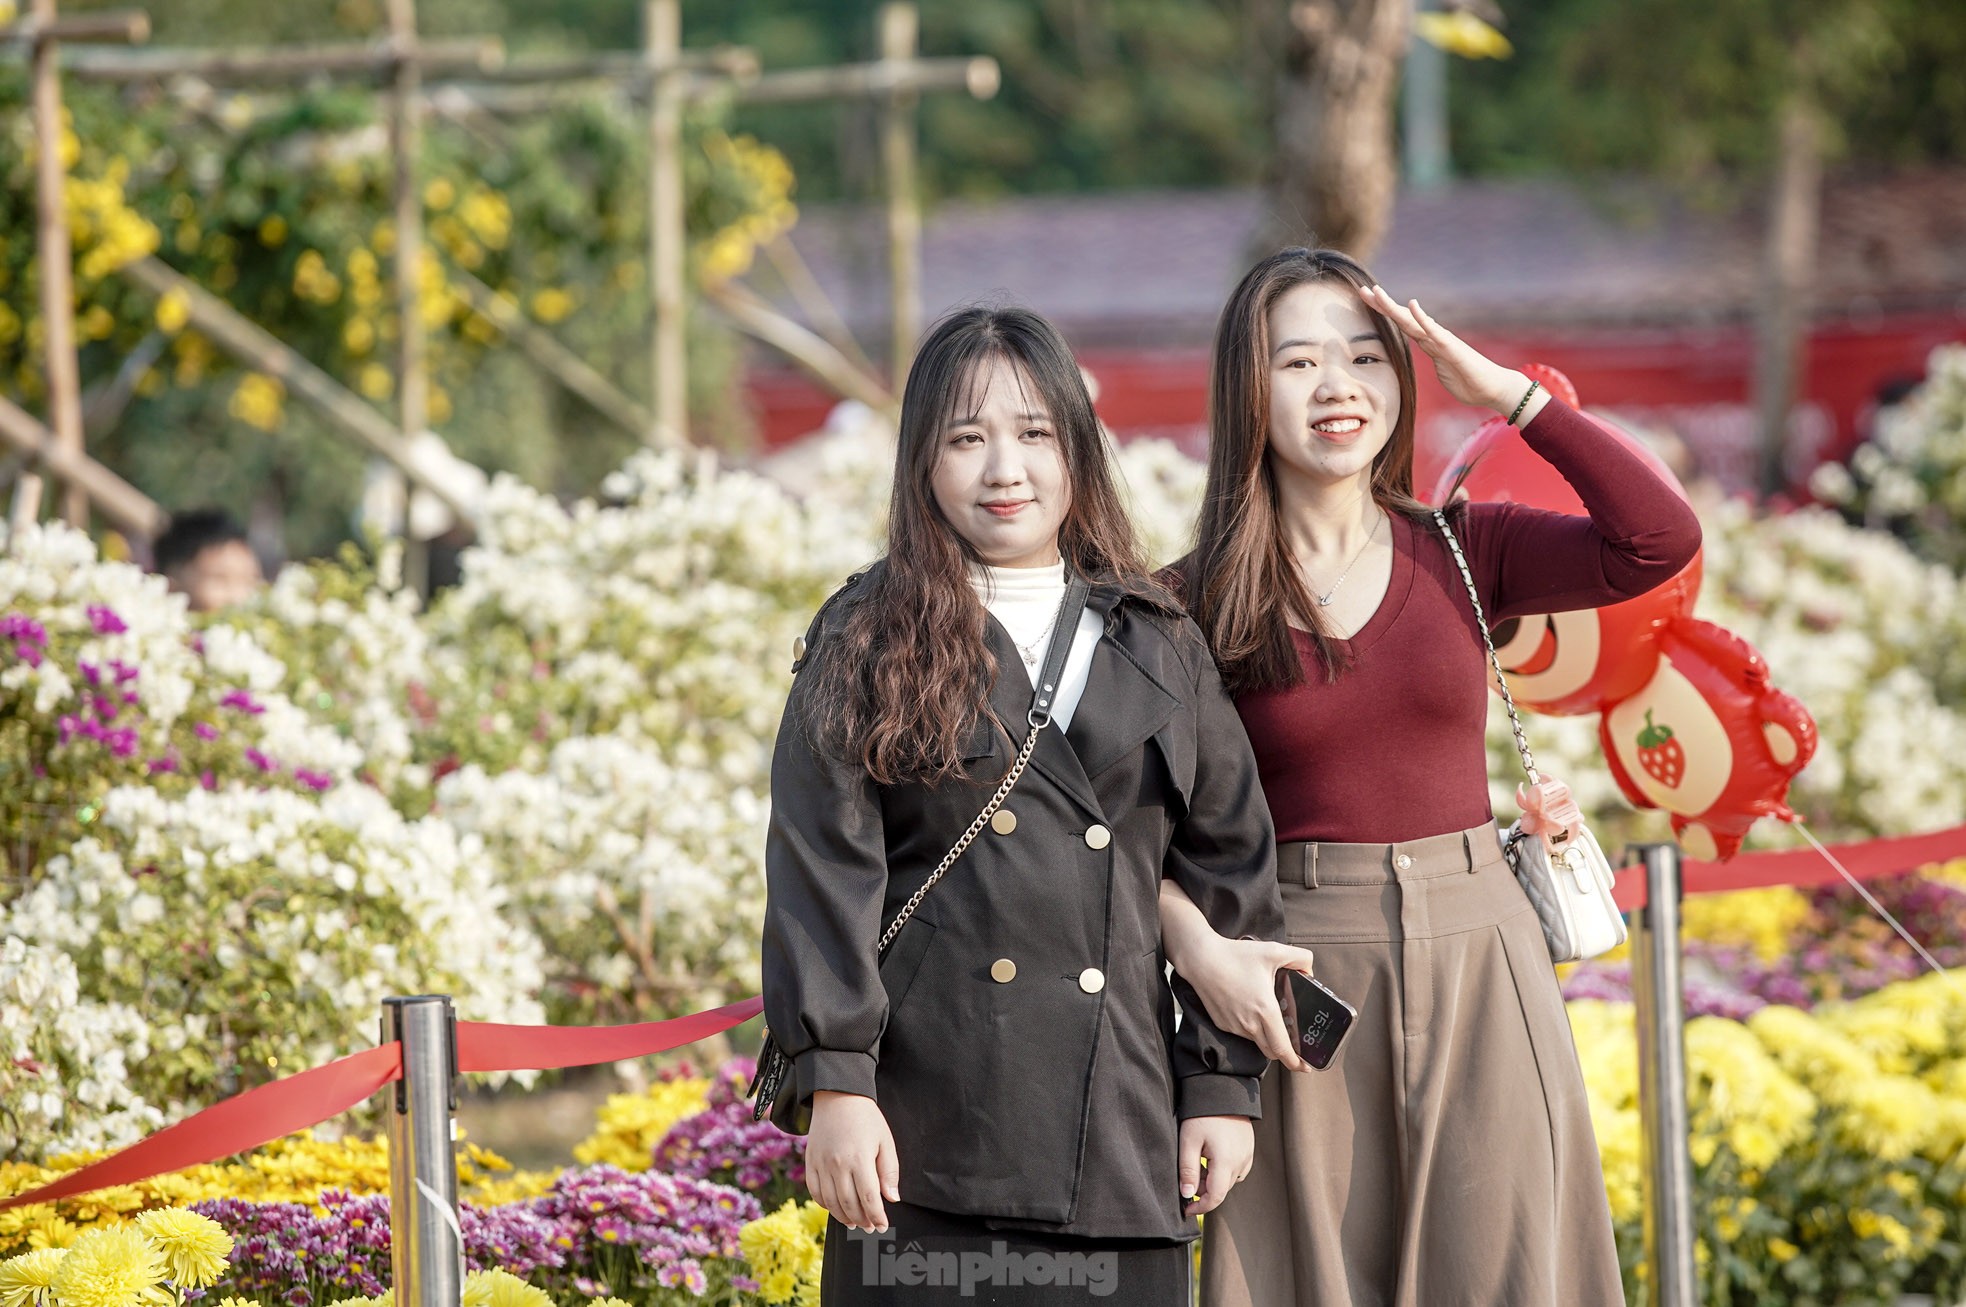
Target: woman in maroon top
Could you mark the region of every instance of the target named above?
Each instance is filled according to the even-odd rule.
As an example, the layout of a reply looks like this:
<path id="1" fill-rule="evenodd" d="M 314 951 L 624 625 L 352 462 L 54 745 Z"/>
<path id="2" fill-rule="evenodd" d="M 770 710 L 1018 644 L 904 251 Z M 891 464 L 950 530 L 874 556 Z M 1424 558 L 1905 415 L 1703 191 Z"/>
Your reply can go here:
<path id="1" fill-rule="evenodd" d="M 1480 631 L 1453 556 L 1413 489 L 1415 394 L 1409 340 L 1427 354 L 1450 395 L 1510 418 L 1580 494 L 1588 519 L 1500 503 L 1456 503 L 1449 513 L 1491 620 L 1610 604 L 1645 592 L 1679 572 L 1699 546 L 1699 525 L 1681 497 L 1586 419 L 1443 329 L 1415 301 L 1401 306 L 1344 254 L 1292 248 L 1258 263 L 1229 299 L 1218 328 L 1212 377 L 1210 474 L 1196 551 L 1177 568 L 1191 612 L 1207 635 L 1253 744 L 1279 843 L 1279 871 L 1290 943 L 1312 948 L 1316 975 L 1360 1014 L 1332 1068 L 1309 1072 L 1281 1043 L 1272 994 L 1275 945 L 1218 938 L 1175 888 L 1162 893 L 1167 953 L 1218 1021 L 1255 1038 L 1282 1063 L 1266 1076 L 1253 1171 L 1209 1220 L 1202 1259 L 1206 1306 L 1549 1307 L 1623 1302 L 1615 1243 L 1578 1060 L 1538 921 L 1502 857 L 1490 803 L 1484 741 L 1488 674 Z"/>

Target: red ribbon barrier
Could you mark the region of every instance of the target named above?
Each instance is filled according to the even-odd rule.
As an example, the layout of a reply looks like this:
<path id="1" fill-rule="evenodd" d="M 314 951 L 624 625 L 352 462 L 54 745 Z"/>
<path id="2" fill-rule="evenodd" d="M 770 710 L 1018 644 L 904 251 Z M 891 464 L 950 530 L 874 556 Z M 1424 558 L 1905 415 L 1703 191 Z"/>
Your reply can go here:
<path id="1" fill-rule="evenodd" d="M 250 1090 L 220 1102 L 107 1157 L 77 1169 L 44 1186 L 0 1201 L 0 1211 L 136 1182 L 239 1153 L 328 1119 L 369 1097 L 401 1076 L 401 1044 L 392 1042 Z"/>
<path id="2" fill-rule="evenodd" d="M 1726 863 L 1689 861 L 1682 863 L 1682 882 L 1686 894 L 1723 892 L 1786 885 L 1800 888 L 1841 881 L 1841 876 L 1823 855 L 1810 847 L 1745 853 Z M 1966 825 L 1919 835 L 1881 838 L 1827 847 L 1858 880 L 1910 872 L 1935 863 L 1966 857 Z M 1648 895 L 1642 866 L 1619 871 L 1613 897 L 1620 910 L 1632 911 L 1644 906 Z"/>
<path id="3" fill-rule="evenodd" d="M 137 1182 L 241 1153 L 325 1121 L 368 1098 L 402 1075 L 400 1043 L 391 1042 L 228 1098 L 155 1134 L 39 1188 L 0 1200 L 0 1211 Z M 723 1007 L 663 1021 L 600 1027 L 529 1026 L 471 1022 L 456 1022 L 457 1064 L 459 1073 L 567 1068 L 616 1061 L 668 1051 L 735 1027 L 762 1012 L 762 998 L 755 997 Z"/>
<path id="4" fill-rule="evenodd" d="M 457 1023 L 458 1070 L 464 1072 L 556 1069 L 617 1061 L 671 1050 L 737 1026 L 762 1012 L 762 998 L 754 997 L 735 1004 L 664 1021 L 605 1027 L 563 1027 L 464 1022 Z"/>

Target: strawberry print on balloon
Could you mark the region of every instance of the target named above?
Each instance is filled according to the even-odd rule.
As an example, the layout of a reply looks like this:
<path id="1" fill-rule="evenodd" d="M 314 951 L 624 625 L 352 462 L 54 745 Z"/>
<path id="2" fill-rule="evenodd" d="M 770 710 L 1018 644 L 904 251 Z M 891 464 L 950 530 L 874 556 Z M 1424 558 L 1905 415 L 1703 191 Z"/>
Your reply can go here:
<path id="1" fill-rule="evenodd" d="M 1692 857 L 1724 860 L 1738 851 L 1749 828 L 1759 818 L 1793 819 L 1785 800 L 1791 779 L 1807 764 L 1817 744 L 1814 721 L 1798 701 L 1773 686 L 1766 663 L 1752 647 L 1721 627 L 1691 617 L 1704 566 L 1698 554 L 1678 575 L 1647 594 L 1601 609 L 1525 617 L 1497 623 L 1492 634 L 1511 693 L 1521 708 L 1558 715 L 1600 714 L 1600 738 L 1611 774 L 1634 805 L 1668 811 L 1675 836 Z M 1437 502 L 1454 490 L 1480 501 L 1511 502 L 1582 516 L 1585 507 L 1569 484 L 1502 419 L 1485 422 L 1457 451 L 1435 489 Z M 1671 471 L 1645 445 L 1607 422 L 1591 417 L 1607 438 L 1623 442 L 1684 496 Z M 1523 370 L 1573 408 L 1579 398 L 1569 380 L 1554 368 L 1533 364 Z"/>
<path id="2" fill-rule="evenodd" d="M 1641 766 L 1647 773 L 1670 789 L 1678 787 L 1685 771 L 1685 751 L 1670 727 L 1657 725 L 1652 721 L 1652 711 L 1647 709 L 1644 728 L 1638 736 L 1638 759 Z"/>
<path id="3" fill-rule="evenodd" d="M 1692 857 L 1724 860 L 1737 852 L 1748 829 L 1761 817 L 1793 820 L 1785 799 L 1790 782 L 1812 757 L 1818 740 L 1813 719 L 1796 699 L 1773 686 L 1766 662 L 1749 643 L 1711 623 L 1690 619 L 1671 626 L 1661 639 L 1662 657 L 1653 679 L 1634 696 L 1610 707 L 1600 721 L 1600 739 L 1613 776 L 1634 805 L 1668 810 L 1676 838 Z"/>

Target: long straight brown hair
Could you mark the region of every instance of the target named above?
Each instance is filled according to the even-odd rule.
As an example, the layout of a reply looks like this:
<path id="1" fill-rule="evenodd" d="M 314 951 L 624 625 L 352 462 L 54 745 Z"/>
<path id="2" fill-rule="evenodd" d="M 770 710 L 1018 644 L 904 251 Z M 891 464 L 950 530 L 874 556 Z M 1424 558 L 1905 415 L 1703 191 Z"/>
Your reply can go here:
<path id="1" fill-rule="evenodd" d="M 1230 693 L 1302 683 L 1307 674 L 1288 629 L 1295 625 L 1312 633 L 1323 678 L 1335 680 L 1347 661 L 1295 566 L 1280 514 L 1277 480 L 1269 458 L 1270 384 L 1269 313 L 1281 297 L 1300 285 L 1322 283 L 1361 288 L 1376 284 L 1365 268 L 1340 251 L 1291 247 L 1263 259 L 1246 274 L 1224 305 L 1215 336 L 1209 396 L 1210 452 L 1196 550 L 1179 567 L 1186 605 L 1207 638 Z M 1372 463 L 1371 495 L 1380 508 L 1418 518 L 1433 511 L 1413 496 L 1416 390 L 1410 346 L 1396 323 L 1360 301 L 1385 345 L 1398 381 L 1400 410 L 1390 438 Z"/>
<path id="2" fill-rule="evenodd" d="M 886 554 L 847 600 L 847 611 L 818 663 L 814 706 L 821 740 L 843 757 L 860 763 L 877 783 L 940 782 L 960 773 L 967 734 L 987 703 L 999 669 L 985 638 L 985 610 L 969 579 L 968 565 L 981 559 L 936 505 L 931 481 L 951 422 L 976 411 L 991 362 L 1010 362 L 1043 403 L 1062 457 L 1072 500 L 1059 533 L 1059 548 L 1069 570 L 1096 584 L 1114 584 L 1160 608 L 1177 608 L 1173 596 L 1150 576 L 1114 478 L 1109 444 L 1069 347 L 1048 320 L 1017 306 L 959 310 L 936 325 L 925 338 L 907 378 L 901 410 Z"/>

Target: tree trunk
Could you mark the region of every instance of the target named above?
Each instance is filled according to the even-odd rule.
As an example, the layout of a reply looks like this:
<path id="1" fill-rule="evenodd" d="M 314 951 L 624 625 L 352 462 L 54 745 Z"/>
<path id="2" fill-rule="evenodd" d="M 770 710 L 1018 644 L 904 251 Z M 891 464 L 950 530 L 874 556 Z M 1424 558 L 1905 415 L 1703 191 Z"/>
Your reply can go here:
<path id="1" fill-rule="evenodd" d="M 1289 244 L 1312 244 L 1340 249 L 1363 261 L 1371 258 L 1387 232 L 1397 185 L 1394 115 L 1400 67 L 1409 36 L 1411 0 L 1294 0 L 1290 8 L 1275 125 L 1275 143 L 1266 223 L 1261 236 L 1265 251 Z"/>
<path id="2" fill-rule="evenodd" d="M 1781 493 L 1788 485 L 1787 453 L 1789 417 L 1799 390 L 1819 244 L 1822 163 L 1821 125 L 1816 105 L 1806 91 L 1797 90 L 1784 99 L 1778 123 L 1778 155 L 1770 199 L 1763 276 L 1756 326 L 1755 392 L 1759 456 L 1759 487 L 1764 497 Z"/>

